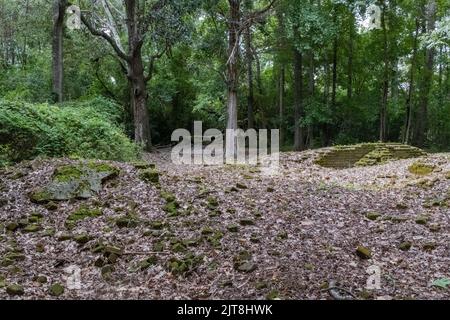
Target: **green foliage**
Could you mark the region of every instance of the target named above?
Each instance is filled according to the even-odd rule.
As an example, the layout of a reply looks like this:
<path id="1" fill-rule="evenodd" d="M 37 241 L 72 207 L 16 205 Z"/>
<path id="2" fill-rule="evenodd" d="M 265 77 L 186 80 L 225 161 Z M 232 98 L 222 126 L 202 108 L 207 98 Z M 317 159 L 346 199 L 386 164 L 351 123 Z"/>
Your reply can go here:
<path id="1" fill-rule="evenodd" d="M 13 163 L 38 156 L 48 156 L 52 157 L 71 156 L 109 160 L 134 160 L 138 155 L 138 149 L 125 135 L 117 123 L 120 107 L 102 98 L 92 100 L 79 103 L 74 103 L 64 106 L 57 106 L 45 104 L 33 104 L 22 102 L 0 101 L 0 148 L 2 152 L 0 158 L 1 164 Z"/>

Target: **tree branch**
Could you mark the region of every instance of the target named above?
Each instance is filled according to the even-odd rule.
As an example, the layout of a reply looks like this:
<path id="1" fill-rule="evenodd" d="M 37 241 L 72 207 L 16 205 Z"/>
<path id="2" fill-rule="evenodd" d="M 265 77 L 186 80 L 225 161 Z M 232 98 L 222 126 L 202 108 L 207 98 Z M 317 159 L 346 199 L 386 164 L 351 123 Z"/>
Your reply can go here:
<path id="1" fill-rule="evenodd" d="M 101 37 L 107 41 L 112 47 L 118 56 L 122 59 L 126 61 L 130 61 L 132 59 L 120 48 L 121 46 L 120 45 L 116 43 L 114 39 L 106 33 L 106 32 L 95 29 L 95 28 L 86 17 L 84 14 L 81 14 L 81 20 L 83 23 L 88 29 L 92 35 Z"/>

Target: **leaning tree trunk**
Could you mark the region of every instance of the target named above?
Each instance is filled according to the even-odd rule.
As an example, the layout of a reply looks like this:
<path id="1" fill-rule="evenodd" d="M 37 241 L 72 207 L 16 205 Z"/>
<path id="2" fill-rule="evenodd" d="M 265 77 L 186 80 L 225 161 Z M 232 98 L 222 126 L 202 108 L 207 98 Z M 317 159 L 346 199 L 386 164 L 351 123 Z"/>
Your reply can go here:
<path id="1" fill-rule="evenodd" d="M 67 0 L 54 0 L 53 7 L 53 21 L 52 44 L 52 91 L 54 99 L 53 98 L 54 102 L 63 102 L 63 27 L 65 11 L 67 4 Z"/>

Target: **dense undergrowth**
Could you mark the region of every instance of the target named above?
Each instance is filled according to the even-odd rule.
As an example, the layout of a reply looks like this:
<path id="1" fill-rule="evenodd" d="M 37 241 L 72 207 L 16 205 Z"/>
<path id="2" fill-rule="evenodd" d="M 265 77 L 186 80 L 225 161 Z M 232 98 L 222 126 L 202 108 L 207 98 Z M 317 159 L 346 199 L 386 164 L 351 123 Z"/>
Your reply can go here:
<path id="1" fill-rule="evenodd" d="M 94 99 L 82 102 L 75 102 L 61 105 L 37 104 L 22 102 L 0 100 L 0 167 L 39 156 L 58 157 L 67 156 L 108 160 L 129 161 L 137 158 L 139 154 L 139 148 L 126 136 L 120 123 L 123 112 L 120 106 L 104 98 L 94 98 Z"/>

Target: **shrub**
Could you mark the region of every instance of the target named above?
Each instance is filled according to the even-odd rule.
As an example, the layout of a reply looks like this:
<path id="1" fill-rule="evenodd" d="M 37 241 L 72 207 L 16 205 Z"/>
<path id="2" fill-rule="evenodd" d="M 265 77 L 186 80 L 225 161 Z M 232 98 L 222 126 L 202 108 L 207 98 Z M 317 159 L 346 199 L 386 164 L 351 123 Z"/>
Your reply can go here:
<path id="1" fill-rule="evenodd" d="M 22 102 L 0 101 L 0 165 L 12 163 L 42 155 L 51 157 L 70 156 L 108 160 L 129 161 L 137 158 L 139 151 L 137 146 L 128 139 L 119 125 L 120 107 L 104 99 L 98 98 L 90 102 L 75 103 L 59 106 L 44 104 L 33 104 Z"/>

